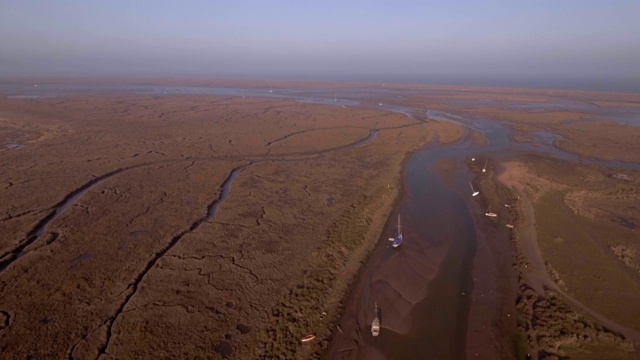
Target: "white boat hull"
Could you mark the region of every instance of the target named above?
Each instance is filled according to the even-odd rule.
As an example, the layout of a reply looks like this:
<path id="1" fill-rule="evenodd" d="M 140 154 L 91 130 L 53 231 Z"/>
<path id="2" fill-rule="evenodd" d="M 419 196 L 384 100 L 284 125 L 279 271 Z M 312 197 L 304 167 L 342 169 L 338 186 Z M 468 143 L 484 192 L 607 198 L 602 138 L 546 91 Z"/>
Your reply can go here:
<path id="1" fill-rule="evenodd" d="M 373 322 L 371 327 L 371 331 L 373 336 L 376 337 L 379 335 L 380 331 L 380 326 L 379 319 L 376 317 Z"/>

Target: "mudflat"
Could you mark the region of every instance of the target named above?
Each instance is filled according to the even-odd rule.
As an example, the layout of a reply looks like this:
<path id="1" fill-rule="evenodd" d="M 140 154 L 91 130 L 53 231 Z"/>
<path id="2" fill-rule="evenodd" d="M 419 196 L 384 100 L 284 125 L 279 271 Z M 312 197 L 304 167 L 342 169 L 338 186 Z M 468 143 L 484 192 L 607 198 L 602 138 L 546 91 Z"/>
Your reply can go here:
<path id="1" fill-rule="evenodd" d="M 98 96 L 67 96 L 43 99 L 0 99 L 0 130 L 6 143 L 0 150 L 1 175 L 0 266 L 0 353 L 11 358 L 183 357 L 284 358 L 318 356 L 326 347 L 340 313 L 340 302 L 382 228 L 396 198 L 402 158 L 427 142 L 439 131 L 444 139 L 457 125 L 416 119 L 388 111 L 323 106 L 290 101 L 177 96 L 102 95 Z M 301 347 L 300 339 L 310 333 L 317 335 L 314 341 Z"/>

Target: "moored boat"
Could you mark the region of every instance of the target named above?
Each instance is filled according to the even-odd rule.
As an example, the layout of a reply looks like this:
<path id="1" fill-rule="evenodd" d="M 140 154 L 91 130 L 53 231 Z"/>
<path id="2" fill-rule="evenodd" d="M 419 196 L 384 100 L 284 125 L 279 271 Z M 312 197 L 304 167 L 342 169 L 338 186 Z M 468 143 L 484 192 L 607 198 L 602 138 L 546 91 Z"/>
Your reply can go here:
<path id="1" fill-rule="evenodd" d="M 404 235 L 400 234 L 396 236 L 393 242 L 392 246 L 395 248 L 400 246 L 403 240 L 403 236 Z"/>
<path id="2" fill-rule="evenodd" d="M 472 196 L 474 196 L 474 197 L 478 195 L 479 193 L 479 191 L 476 191 L 473 187 L 471 182 L 469 182 L 469 184 L 471 188 L 472 192 Z"/>
<path id="3" fill-rule="evenodd" d="M 310 334 L 306 336 L 301 339 L 301 342 L 306 343 L 304 342 L 308 342 L 314 339 L 315 339 L 316 336 L 314 334 Z"/>
<path id="4" fill-rule="evenodd" d="M 397 233 L 397 235 L 393 238 L 393 242 L 392 246 L 395 248 L 399 247 L 401 244 L 403 240 L 403 236 L 401 226 L 400 218 L 400 214 L 398 214 Z"/>
<path id="5" fill-rule="evenodd" d="M 490 211 L 491 206 L 490 204 L 486 212 L 485 213 L 486 216 L 491 217 L 497 217 L 497 214 L 493 212 Z"/>
<path id="6" fill-rule="evenodd" d="M 373 336 L 376 337 L 379 335 L 380 331 L 380 322 L 377 303 L 376 301 L 374 311 L 375 313 L 375 317 L 373 321 L 372 320 L 371 331 Z"/>

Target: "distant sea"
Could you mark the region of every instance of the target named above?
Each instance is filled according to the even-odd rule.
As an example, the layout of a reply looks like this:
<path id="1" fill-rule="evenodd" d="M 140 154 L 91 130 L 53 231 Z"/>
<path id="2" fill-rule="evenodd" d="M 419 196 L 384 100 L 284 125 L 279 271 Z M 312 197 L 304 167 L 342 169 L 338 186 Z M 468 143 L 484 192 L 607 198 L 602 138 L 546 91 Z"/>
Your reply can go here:
<path id="1" fill-rule="evenodd" d="M 297 75 L 279 74 L 262 75 L 258 74 L 217 75 L 224 78 L 254 79 L 315 81 L 342 82 L 383 83 L 415 84 L 457 86 L 546 89 L 611 92 L 640 93 L 640 76 L 631 78 L 583 77 L 524 76 L 484 75 L 480 76 L 476 75 L 401 75 L 369 74 L 363 75 L 355 74 L 317 75 L 301 74 Z"/>
<path id="2" fill-rule="evenodd" d="M 143 79 L 147 77 L 159 79 L 165 77 L 178 79 L 183 78 L 195 78 L 200 80 L 208 78 L 217 79 L 227 79 L 277 81 L 311 81 L 334 82 L 382 83 L 397 84 L 459 86 L 538 89 L 611 92 L 640 93 L 640 74 L 636 77 L 621 78 L 617 77 L 592 77 L 529 76 L 481 75 L 462 75 L 458 74 L 450 75 L 437 74 L 429 75 L 405 75 L 378 73 L 374 74 L 356 74 L 352 73 L 330 74 L 314 74 L 306 73 L 302 74 L 226 73 L 210 73 L 208 74 L 132 74 L 115 76 L 120 79 Z M 29 78 L 37 79 L 38 76 L 0 76 L 0 86 L 6 86 L 12 84 L 14 79 Z M 108 78 L 104 75 L 96 75 L 95 79 Z M 92 79 L 84 75 L 76 78 Z M 77 77 L 68 75 L 63 78 L 73 78 Z"/>

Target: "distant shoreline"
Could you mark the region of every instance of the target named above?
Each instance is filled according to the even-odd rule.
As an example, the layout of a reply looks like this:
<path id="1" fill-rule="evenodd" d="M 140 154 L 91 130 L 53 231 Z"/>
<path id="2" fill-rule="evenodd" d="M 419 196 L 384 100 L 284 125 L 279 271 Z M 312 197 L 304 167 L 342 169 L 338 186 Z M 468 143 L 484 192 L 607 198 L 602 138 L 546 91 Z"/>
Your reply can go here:
<path id="1" fill-rule="evenodd" d="M 313 85 L 321 85 L 326 87 L 361 86 L 395 86 L 402 85 L 411 87 L 458 88 L 467 88 L 514 89 L 536 91 L 599 92 L 608 93 L 619 93 L 636 94 L 640 93 L 640 79 L 594 79 L 519 77 L 508 78 L 500 77 L 475 78 L 453 77 L 415 77 L 405 76 L 393 77 L 371 76 L 292 76 L 246 75 L 228 76 L 222 75 L 188 76 L 120 75 L 73 76 L 7 75 L 0 75 L 0 87 L 7 85 L 38 84 L 75 84 L 96 85 L 100 84 L 157 85 L 206 86 L 220 86 L 224 84 L 263 86 L 282 84 L 290 85 L 295 84 L 306 86 Z"/>

